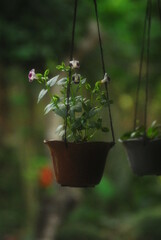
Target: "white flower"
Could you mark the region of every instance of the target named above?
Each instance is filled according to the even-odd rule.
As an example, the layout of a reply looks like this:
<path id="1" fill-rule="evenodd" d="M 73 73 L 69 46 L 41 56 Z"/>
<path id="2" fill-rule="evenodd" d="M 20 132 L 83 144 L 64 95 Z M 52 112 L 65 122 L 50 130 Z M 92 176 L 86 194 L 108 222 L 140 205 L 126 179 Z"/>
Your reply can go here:
<path id="1" fill-rule="evenodd" d="M 104 76 L 104 77 L 101 81 L 102 84 L 108 82 L 106 83 L 110 82 L 110 78 L 107 74 L 106 72 Z"/>
<path id="2" fill-rule="evenodd" d="M 75 84 L 79 84 L 80 80 L 80 74 L 75 73 L 75 74 L 72 75 L 72 79 Z"/>
<path id="3" fill-rule="evenodd" d="M 69 62 L 69 66 L 70 65 L 72 69 L 76 69 L 80 67 L 79 61 L 78 60 L 74 60 L 73 58 L 73 60 Z"/>

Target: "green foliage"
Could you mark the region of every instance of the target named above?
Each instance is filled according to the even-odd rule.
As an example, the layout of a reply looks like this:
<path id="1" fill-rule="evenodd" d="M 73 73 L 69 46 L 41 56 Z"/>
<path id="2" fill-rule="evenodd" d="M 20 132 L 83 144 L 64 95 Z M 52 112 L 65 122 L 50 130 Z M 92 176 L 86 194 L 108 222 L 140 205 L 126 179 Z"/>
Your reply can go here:
<path id="1" fill-rule="evenodd" d="M 95 191 L 96 195 L 96 196 L 100 198 L 101 200 L 105 202 L 109 200 L 110 199 L 111 199 L 115 196 L 116 190 L 114 185 L 108 178 L 104 177 L 103 177 L 99 185 L 95 187 L 94 193 Z"/>
<path id="2" fill-rule="evenodd" d="M 84 239 L 93 240 L 103 240 L 103 239 L 100 235 L 100 230 L 99 226 L 93 225 L 89 223 L 87 224 L 79 224 L 73 223 L 72 225 L 68 225 L 61 228 L 57 235 L 57 240 L 64 240 L 64 239 L 68 240 L 75 239 L 80 240 Z"/>
<path id="3" fill-rule="evenodd" d="M 102 85 L 103 85 L 102 81 L 97 81 L 92 89 L 91 85 L 81 75 L 76 73 L 72 67 L 66 66 L 62 61 L 62 64 L 56 67 L 59 71 L 68 73 L 66 77 L 59 79 L 59 75 L 49 79 L 48 78 L 49 71 L 47 69 L 44 74 L 35 74 L 34 70 L 32 70 L 32 77 L 45 87 L 40 91 L 38 98 L 38 102 L 48 93 L 50 97 L 50 103 L 46 106 L 44 110 L 45 114 L 46 114 L 52 111 L 63 119 L 64 124 L 59 126 L 55 132 L 59 132 L 59 135 L 64 138 L 66 118 L 67 118 L 67 137 L 69 141 L 73 141 L 77 142 L 84 141 L 88 141 L 93 138 L 93 137 L 98 130 L 100 130 L 105 133 L 106 133 L 110 130 L 103 125 L 102 117 L 100 117 L 100 113 L 103 108 L 108 106 L 108 100 L 106 95 L 105 90 Z M 51 88 L 56 84 L 61 87 L 60 96 L 51 93 Z M 70 84 L 70 91 L 71 95 L 69 98 L 69 104 L 67 101 L 67 92 L 68 84 Z M 83 90 L 86 90 L 86 95 L 90 97 L 82 97 Z M 68 115 L 67 114 L 67 105 L 69 106 Z"/>
<path id="4" fill-rule="evenodd" d="M 136 127 L 137 128 L 133 131 L 125 133 L 120 139 L 123 141 L 130 139 L 133 139 L 147 137 L 149 139 L 161 138 L 161 125 L 157 125 L 157 122 L 155 121 L 153 121 L 151 125 L 147 130 L 145 133 L 145 128 L 144 126 L 140 126 Z"/>
<path id="5" fill-rule="evenodd" d="M 65 1 L 67 0 L 58 1 L 60 0 L 54 0 L 40 1 L 42 2 L 28 0 L 24 6 L 21 1 L 17 0 L 13 0 L 11 5 L 8 0 L 6 1 L 2 0 L 1 4 L 0 15 L 0 27 L 1 31 L 0 46 L 0 60 L 6 61 L 11 63 L 17 61 L 21 64 L 28 62 L 43 62 L 48 59 L 58 59 L 57 55 L 60 56 L 68 51 L 71 38 L 73 14 L 73 1 L 71 0 Z M 85 19 L 89 18 L 89 9 L 84 2 L 80 2 L 79 4 L 80 10 L 83 6 L 84 10 L 79 12 L 78 21 L 85 23 Z M 79 24 L 79 27 L 77 27 L 77 35 L 83 34 L 84 30 L 84 24 Z"/>
<path id="6" fill-rule="evenodd" d="M 158 214 L 153 214 L 149 217 L 144 217 L 140 222 L 140 224 L 138 224 L 137 235 L 136 240 L 141 240 L 145 238 L 146 236 L 146 240 L 156 239 L 160 239 L 161 237 L 161 231 L 160 227 L 161 221 L 161 217 L 157 215 L 160 215 Z"/>
<path id="7" fill-rule="evenodd" d="M 0 237 L 2 240 L 4 235 L 15 233 L 15 229 L 22 228 L 25 224 L 25 218 L 27 214 L 26 209 L 26 203 L 25 196 L 23 188 L 23 184 L 21 178 L 20 166 L 16 155 L 14 149 L 13 149 L 9 147 L 5 147 L 0 149 L 0 174 L 1 178 L 0 185 Z"/>

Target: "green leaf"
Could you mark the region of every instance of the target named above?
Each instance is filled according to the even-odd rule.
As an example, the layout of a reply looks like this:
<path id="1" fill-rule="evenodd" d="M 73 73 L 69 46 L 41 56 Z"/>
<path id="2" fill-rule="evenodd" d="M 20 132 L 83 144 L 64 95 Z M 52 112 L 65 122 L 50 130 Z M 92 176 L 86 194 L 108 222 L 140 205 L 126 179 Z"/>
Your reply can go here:
<path id="1" fill-rule="evenodd" d="M 63 130 L 59 132 L 59 136 L 63 137 L 65 134 L 65 130 Z"/>
<path id="2" fill-rule="evenodd" d="M 64 125 L 59 125 L 55 131 L 57 133 L 58 133 L 64 129 Z"/>
<path id="3" fill-rule="evenodd" d="M 155 120 L 154 120 L 151 125 L 152 128 L 156 126 L 157 121 Z"/>
<path id="4" fill-rule="evenodd" d="M 40 73 L 38 73 L 37 72 L 36 77 L 41 78 L 44 76 Z"/>
<path id="5" fill-rule="evenodd" d="M 78 103 L 75 105 L 70 107 L 70 109 L 71 111 L 80 112 L 82 111 L 82 105 L 80 101 L 79 103 Z"/>
<path id="6" fill-rule="evenodd" d="M 95 86 L 92 92 L 95 93 L 99 93 L 100 89 L 100 82 L 99 81 L 95 83 Z"/>
<path id="7" fill-rule="evenodd" d="M 81 101 L 82 103 L 83 97 L 81 96 L 76 96 L 75 99 L 77 101 Z"/>
<path id="8" fill-rule="evenodd" d="M 47 86 L 51 87 L 55 85 L 58 79 L 59 75 L 56 76 L 52 78 L 47 82 Z"/>
<path id="9" fill-rule="evenodd" d="M 57 82 L 58 87 L 59 86 L 64 85 L 67 83 L 67 78 L 66 77 L 61 79 Z"/>
<path id="10" fill-rule="evenodd" d="M 144 136 L 145 131 L 145 127 L 144 126 L 140 126 L 138 127 L 133 131 L 125 133 L 120 139 L 124 141 L 130 139 L 136 138 L 140 138 Z"/>
<path id="11" fill-rule="evenodd" d="M 86 78 L 83 78 L 81 81 L 81 83 L 82 85 L 86 83 Z"/>
<path id="12" fill-rule="evenodd" d="M 58 109 L 54 109 L 55 114 L 56 114 L 61 117 L 64 118 L 66 117 L 66 112 L 62 110 Z"/>
<path id="13" fill-rule="evenodd" d="M 45 77 L 47 77 L 49 74 L 49 69 L 47 69 L 46 71 L 45 69 L 44 76 Z"/>
<path id="14" fill-rule="evenodd" d="M 61 70 L 64 68 L 60 65 L 58 65 L 57 64 L 56 69 Z"/>
<path id="15" fill-rule="evenodd" d="M 69 66 L 65 66 L 64 62 L 63 61 L 61 65 L 57 65 L 56 68 L 61 71 L 66 71 L 67 73 L 70 69 L 70 67 Z"/>
<path id="16" fill-rule="evenodd" d="M 72 123 L 71 127 L 72 131 L 79 130 L 80 130 L 82 126 L 81 119 L 80 117 L 78 118 Z"/>
<path id="17" fill-rule="evenodd" d="M 63 118 L 63 120 L 66 116 L 67 110 L 66 111 L 66 106 L 63 104 L 58 104 L 58 108 L 55 108 L 54 110 L 55 114 L 56 114 Z"/>
<path id="18" fill-rule="evenodd" d="M 97 129 L 101 129 L 102 125 L 102 118 L 98 118 L 96 124 Z"/>
<path id="19" fill-rule="evenodd" d="M 85 87 L 87 90 L 91 90 L 91 86 L 88 82 L 85 86 Z"/>
<path id="20" fill-rule="evenodd" d="M 91 109 L 90 100 L 86 100 L 82 102 L 82 106 L 84 110 L 84 111 L 89 112 Z"/>
<path id="21" fill-rule="evenodd" d="M 55 95 L 54 95 L 52 99 L 53 102 L 56 107 L 57 105 L 60 101 L 60 100 L 59 96 Z"/>
<path id="22" fill-rule="evenodd" d="M 132 137 L 130 137 L 132 132 L 131 131 L 124 134 L 119 138 L 123 141 L 130 139 Z"/>
<path id="23" fill-rule="evenodd" d="M 41 99 L 45 96 L 48 91 L 47 89 L 42 89 L 39 94 L 37 103 L 39 103 Z"/>
<path id="24" fill-rule="evenodd" d="M 97 81 L 95 84 L 95 87 L 98 91 L 100 88 L 100 81 Z"/>
<path id="25" fill-rule="evenodd" d="M 109 130 L 110 129 L 106 127 L 102 127 L 102 131 L 104 132 L 108 132 Z"/>
<path id="26" fill-rule="evenodd" d="M 155 127 L 150 127 L 147 131 L 147 137 L 152 139 L 153 138 L 157 137 L 159 133 L 158 129 Z"/>
<path id="27" fill-rule="evenodd" d="M 95 107 L 90 110 L 88 116 L 89 114 L 89 118 L 94 117 L 100 110 L 100 108 L 96 107 Z"/>
<path id="28" fill-rule="evenodd" d="M 50 111 L 54 109 L 54 105 L 55 104 L 51 103 L 49 104 L 45 107 L 44 112 L 45 115 L 50 112 Z"/>

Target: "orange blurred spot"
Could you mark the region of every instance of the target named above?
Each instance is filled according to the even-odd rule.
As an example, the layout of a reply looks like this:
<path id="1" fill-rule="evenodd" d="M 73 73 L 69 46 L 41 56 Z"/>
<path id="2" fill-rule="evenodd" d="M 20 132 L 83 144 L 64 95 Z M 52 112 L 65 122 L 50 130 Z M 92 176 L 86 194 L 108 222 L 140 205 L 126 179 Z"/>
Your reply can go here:
<path id="1" fill-rule="evenodd" d="M 51 169 L 49 167 L 45 167 L 41 169 L 40 176 L 40 185 L 44 187 L 48 187 L 48 186 L 52 185 L 54 177 L 53 178 L 53 173 Z"/>

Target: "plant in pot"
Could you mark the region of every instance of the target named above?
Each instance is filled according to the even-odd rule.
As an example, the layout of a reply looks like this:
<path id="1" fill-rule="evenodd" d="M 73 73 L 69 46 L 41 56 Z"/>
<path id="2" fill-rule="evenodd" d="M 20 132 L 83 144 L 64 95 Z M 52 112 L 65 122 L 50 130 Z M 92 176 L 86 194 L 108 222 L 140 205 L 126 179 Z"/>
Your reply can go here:
<path id="1" fill-rule="evenodd" d="M 104 86 L 104 83 L 108 83 L 109 79 L 106 73 L 103 80 L 96 82 L 93 88 L 87 80 L 78 73 L 79 65 L 79 61 L 74 60 L 67 66 L 63 63 L 55 67 L 61 72 L 66 73 L 66 76 L 62 76 L 58 75 L 50 79 L 48 78 L 49 70 L 46 70 L 44 74 L 36 73 L 33 68 L 29 73 L 29 80 L 31 83 L 34 79 L 43 86 L 38 97 L 38 103 L 47 93 L 50 98 L 50 103 L 46 106 L 44 110 L 46 114 L 52 111 L 62 119 L 62 123 L 57 127 L 56 132 L 62 137 L 62 141 L 50 140 L 51 141 L 46 140 L 45 142 L 50 148 L 53 160 L 56 179 L 61 185 L 76 186 L 80 187 L 85 186 L 93 186 L 98 183 L 101 179 L 103 172 L 107 155 L 110 149 L 113 145 L 113 142 L 106 143 L 104 142 L 90 142 L 98 130 L 106 133 L 110 130 L 103 123 L 101 116 L 101 111 L 110 104 L 113 102 L 108 99 Z M 52 94 L 51 88 L 56 85 L 60 86 L 60 95 Z M 67 99 L 68 91 L 68 85 L 70 81 L 70 95 Z M 83 96 L 83 92 L 85 92 L 85 97 Z"/>
<path id="2" fill-rule="evenodd" d="M 153 122 L 149 128 L 145 129 L 145 126 L 137 126 L 133 131 L 125 133 L 120 139 L 120 140 L 126 148 L 130 164 L 132 169 L 135 174 L 139 176 L 148 175 L 160 175 L 161 173 L 161 125 L 158 125 L 155 120 Z"/>
<path id="3" fill-rule="evenodd" d="M 149 59 L 150 37 L 151 15 L 151 0 L 147 0 L 147 5 L 144 25 L 143 42 L 141 55 L 139 75 L 138 85 L 137 89 L 136 98 L 135 112 L 134 117 L 134 124 L 133 131 L 127 132 L 119 139 L 123 144 L 127 152 L 129 161 L 132 169 L 135 174 L 139 176 L 150 175 L 161 175 L 161 125 L 157 124 L 155 120 L 148 129 L 147 127 L 147 118 L 148 94 L 149 72 Z M 144 113 L 144 125 L 137 125 L 137 118 L 138 106 L 140 86 L 141 85 L 142 71 L 143 59 L 145 46 L 144 45 L 145 39 L 147 39 L 147 44 L 146 43 L 147 48 L 146 71 L 145 102 Z M 147 32 L 147 38 L 146 37 Z"/>
<path id="4" fill-rule="evenodd" d="M 74 9 L 74 14 L 72 34 L 72 39 L 70 59 L 69 65 L 62 64 L 57 66 L 58 71 L 63 72 L 63 77 L 58 75 L 50 79 L 48 78 L 49 72 L 47 69 L 44 74 L 36 73 L 33 68 L 29 73 L 29 81 L 37 80 L 43 87 L 38 97 L 38 102 L 47 94 L 49 94 L 50 102 L 45 108 L 45 115 L 51 111 L 62 118 L 62 123 L 57 128 L 58 134 L 62 137 L 62 141 L 52 140 L 44 140 L 50 149 L 53 161 L 55 175 L 57 182 L 63 186 L 80 187 L 92 187 L 100 182 L 104 170 L 107 154 L 115 142 L 110 105 L 112 102 L 109 98 L 108 88 L 109 78 L 106 73 L 103 55 L 102 44 L 99 27 L 97 4 L 96 0 L 93 0 L 95 8 L 97 23 L 100 47 L 103 72 L 104 77 L 101 81 L 97 81 L 92 87 L 85 77 L 82 77 L 79 72 L 79 61 L 73 59 L 74 40 L 76 16 L 77 10 L 77 0 L 75 0 Z M 91 142 L 92 139 L 97 131 L 101 131 L 106 133 L 110 130 L 105 126 L 101 117 L 101 112 L 107 107 L 108 110 L 113 141 L 111 142 Z M 52 94 L 51 89 L 54 85 L 58 85 L 60 88 L 60 95 Z"/>

